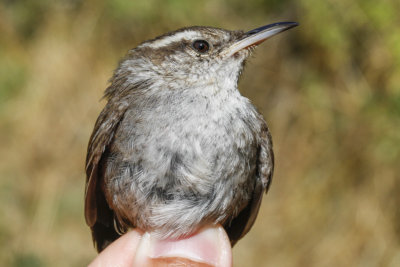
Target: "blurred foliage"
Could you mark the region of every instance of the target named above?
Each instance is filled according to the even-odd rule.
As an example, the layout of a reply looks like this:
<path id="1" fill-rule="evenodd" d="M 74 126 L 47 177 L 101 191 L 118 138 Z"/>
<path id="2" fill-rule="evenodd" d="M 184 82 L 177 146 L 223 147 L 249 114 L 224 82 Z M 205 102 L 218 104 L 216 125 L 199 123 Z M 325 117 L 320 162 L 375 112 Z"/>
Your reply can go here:
<path id="1" fill-rule="evenodd" d="M 98 101 L 118 60 L 128 50 L 142 41 L 180 27 L 192 25 L 209 25 L 232 29 L 248 29 L 272 22 L 289 20 L 298 21 L 301 26 L 266 42 L 258 48 L 249 63 L 240 83 L 241 92 L 250 98 L 265 116 L 273 133 L 276 156 L 276 171 L 272 188 L 264 200 L 259 217 L 252 231 L 234 249 L 234 266 L 400 266 L 400 64 L 400 2 L 396 0 L 371 1 L 319 0 L 280 1 L 274 0 L 212 0 L 199 1 L 165 0 L 132 1 L 124 0 L 63 0 L 59 1 L 41 0 L 3 0 L 0 4 L 0 184 L 0 266 L 84 266 L 95 256 L 89 231 L 83 219 L 84 163 L 86 146 L 95 120 L 104 103 Z"/>

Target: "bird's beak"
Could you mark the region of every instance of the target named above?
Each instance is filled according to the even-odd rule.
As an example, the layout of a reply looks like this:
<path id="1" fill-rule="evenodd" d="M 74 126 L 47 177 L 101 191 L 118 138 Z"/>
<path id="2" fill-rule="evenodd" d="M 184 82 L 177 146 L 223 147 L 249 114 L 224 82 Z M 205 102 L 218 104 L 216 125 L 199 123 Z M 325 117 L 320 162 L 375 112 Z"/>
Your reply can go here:
<path id="1" fill-rule="evenodd" d="M 292 28 L 298 26 L 299 24 L 295 22 L 279 22 L 260 27 L 244 33 L 242 38 L 232 44 L 225 52 L 228 57 L 236 53 L 241 50 L 246 48 L 255 46 L 261 43 L 271 37 L 277 34 Z"/>

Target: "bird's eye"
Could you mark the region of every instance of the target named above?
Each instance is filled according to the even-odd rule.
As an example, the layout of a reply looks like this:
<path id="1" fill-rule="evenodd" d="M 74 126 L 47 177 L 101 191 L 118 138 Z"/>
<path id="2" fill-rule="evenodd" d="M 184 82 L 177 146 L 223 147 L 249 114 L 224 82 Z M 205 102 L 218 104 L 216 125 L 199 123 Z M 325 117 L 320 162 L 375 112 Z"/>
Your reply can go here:
<path id="1" fill-rule="evenodd" d="M 197 40 L 195 41 L 194 41 L 192 45 L 195 50 L 200 53 L 205 53 L 209 50 L 209 46 L 210 47 L 208 42 L 204 40 Z"/>

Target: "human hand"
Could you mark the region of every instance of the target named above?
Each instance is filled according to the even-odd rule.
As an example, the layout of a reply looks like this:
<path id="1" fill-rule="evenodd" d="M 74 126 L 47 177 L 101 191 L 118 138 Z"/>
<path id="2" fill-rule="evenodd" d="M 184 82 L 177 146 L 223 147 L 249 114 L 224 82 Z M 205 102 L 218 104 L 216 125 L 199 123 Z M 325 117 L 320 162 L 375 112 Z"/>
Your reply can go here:
<path id="1" fill-rule="evenodd" d="M 105 266 L 118 266 L 122 267 L 129 266 L 138 266 L 142 267 L 149 266 L 168 266 L 171 264 L 177 264 L 173 266 L 201 266 L 232 267 L 232 255 L 230 242 L 223 228 L 219 226 L 208 226 L 203 228 L 193 235 L 184 239 L 174 240 L 159 240 L 150 233 L 144 233 L 138 230 L 133 230 L 125 234 L 111 244 L 95 258 L 93 262 L 89 265 L 90 267 Z"/>

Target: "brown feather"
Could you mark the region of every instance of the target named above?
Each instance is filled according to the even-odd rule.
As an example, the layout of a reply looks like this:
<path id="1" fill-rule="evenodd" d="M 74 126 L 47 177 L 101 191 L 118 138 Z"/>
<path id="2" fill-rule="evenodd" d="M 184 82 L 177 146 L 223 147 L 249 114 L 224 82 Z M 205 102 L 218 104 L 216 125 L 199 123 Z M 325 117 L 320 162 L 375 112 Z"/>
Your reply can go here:
<path id="1" fill-rule="evenodd" d="M 89 142 L 86 163 L 86 175 L 87 173 L 85 196 L 85 216 L 86 222 L 92 229 L 93 240 L 96 244 L 97 249 L 100 251 L 114 239 L 119 236 L 114 228 L 114 213 L 109 207 L 105 199 L 104 193 L 101 187 L 102 180 L 101 173 L 101 160 L 107 148 L 112 141 L 116 130 L 128 107 L 128 101 L 114 101 L 110 99 L 97 120 L 91 137 Z"/>
<path id="2" fill-rule="evenodd" d="M 259 149 L 257 161 L 257 171 L 256 175 L 257 177 L 252 198 L 249 203 L 232 221 L 229 225 L 224 226 L 230 239 L 232 247 L 245 235 L 250 231 L 257 217 L 263 196 L 264 192 L 267 193 L 272 180 L 274 156 L 272 148 L 272 138 L 265 123 L 261 133 L 261 143 Z"/>

